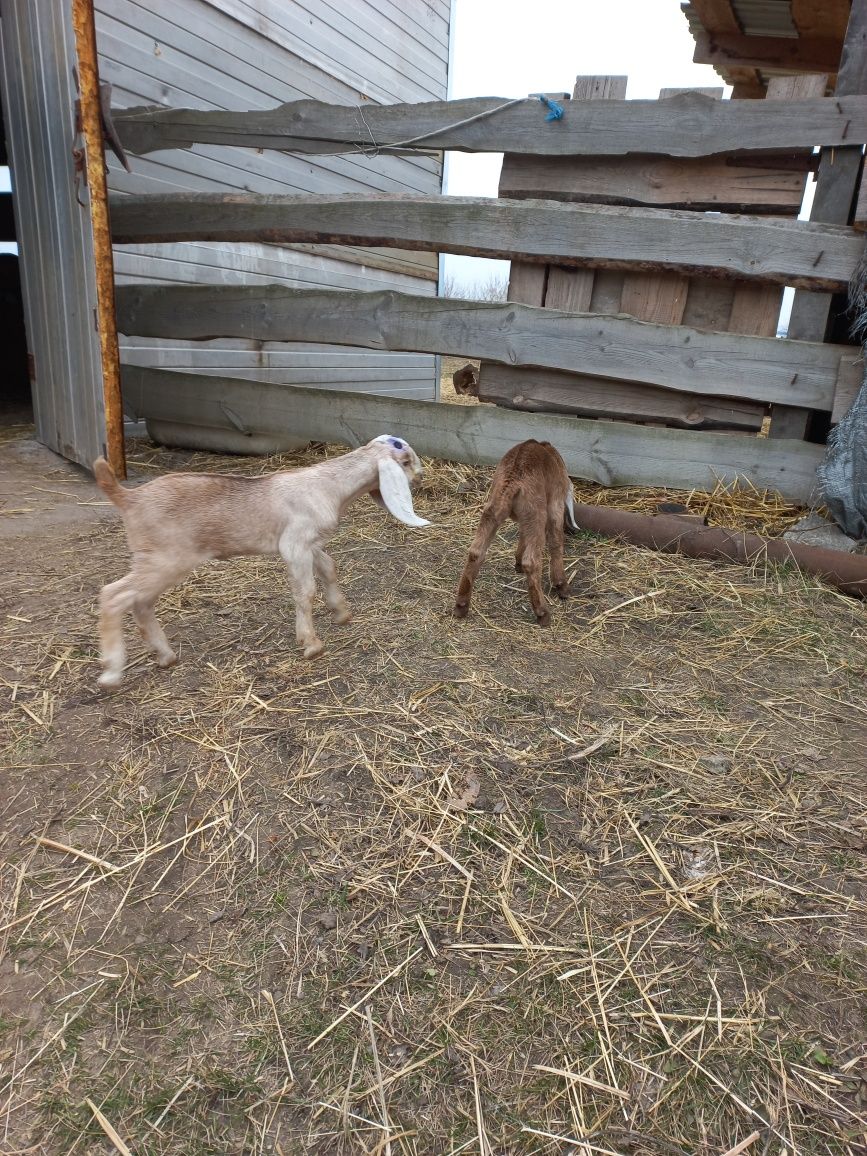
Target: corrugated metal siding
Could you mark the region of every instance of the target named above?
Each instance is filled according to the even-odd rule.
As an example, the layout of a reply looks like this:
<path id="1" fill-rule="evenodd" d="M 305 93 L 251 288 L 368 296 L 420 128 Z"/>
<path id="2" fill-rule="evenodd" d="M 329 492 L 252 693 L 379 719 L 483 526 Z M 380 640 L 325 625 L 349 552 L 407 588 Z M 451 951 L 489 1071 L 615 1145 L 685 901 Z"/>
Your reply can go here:
<path id="1" fill-rule="evenodd" d="M 357 0 L 351 5 L 314 0 L 180 0 L 155 7 L 138 0 L 95 0 L 101 78 L 114 84 L 113 103 L 122 107 L 140 104 L 230 109 L 264 108 L 306 97 L 341 103 L 416 101 L 445 98 L 450 12 L 448 0 L 417 0 L 403 9 L 391 0 Z M 273 152 L 198 146 L 192 149 L 131 159 L 132 175 L 110 160 L 109 186 L 113 192 L 240 190 L 262 192 L 441 191 L 442 161 L 434 157 L 294 156 Z M 263 280 L 351 289 L 395 288 L 418 293 L 436 293 L 437 256 L 406 251 L 306 246 L 176 245 L 116 247 L 116 273 L 119 284 L 137 280 L 213 283 L 250 283 Z M 381 384 L 377 392 L 433 399 L 437 394 L 436 359 L 426 355 L 377 355 L 365 350 L 340 349 L 338 362 L 323 347 L 269 346 L 268 380 L 348 388 L 370 389 L 372 368 Z M 121 338 L 122 361 L 244 374 L 262 370 L 261 352 L 241 342 L 164 344 Z"/>
<path id="2" fill-rule="evenodd" d="M 77 202 L 73 171 L 75 42 L 68 5 L 52 0 L 0 0 L 3 102 L 11 166 L 28 346 L 34 362 L 33 400 L 38 439 L 56 451 L 87 466 L 104 450 L 104 416 L 100 346 L 94 320 L 96 297 L 91 226 L 88 209 Z M 89 192 L 82 183 L 77 193 L 85 202 Z"/>

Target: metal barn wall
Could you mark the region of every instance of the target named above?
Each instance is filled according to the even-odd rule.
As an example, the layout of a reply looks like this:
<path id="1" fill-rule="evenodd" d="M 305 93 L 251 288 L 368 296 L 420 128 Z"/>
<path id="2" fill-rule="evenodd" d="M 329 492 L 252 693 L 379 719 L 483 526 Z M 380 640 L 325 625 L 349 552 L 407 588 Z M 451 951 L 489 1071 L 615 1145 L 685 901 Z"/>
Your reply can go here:
<path id="1" fill-rule="evenodd" d="M 0 36 L 2 56 L 2 96 L 10 161 L 28 348 L 32 356 L 33 399 L 37 436 L 48 447 L 86 466 L 104 451 L 105 422 L 100 344 L 95 324 L 96 294 L 92 231 L 87 203 L 88 189 L 82 180 L 76 189 L 72 150 L 75 143 L 75 41 L 69 4 L 51 0 L 0 0 Z"/>
<path id="2" fill-rule="evenodd" d="M 101 78 L 113 84 L 112 104 L 126 107 L 142 104 L 242 110 L 264 108 L 306 97 L 341 103 L 421 101 L 444 98 L 447 91 L 450 0 L 353 0 L 352 5 L 307 0 L 95 0 Z M 310 246 L 201 243 L 115 247 L 117 283 L 144 281 L 248 284 L 272 280 L 296 286 L 372 289 L 390 288 L 435 295 L 438 272 L 437 256 L 406 251 Z M 110 157 L 109 187 L 114 193 L 225 190 L 264 192 L 441 192 L 441 157 L 302 156 L 198 145 L 192 149 L 131 158 L 131 175 Z M 183 368 L 294 384 L 357 390 L 432 400 L 438 393 L 436 359 L 428 355 L 375 353 L 353 348 L 230 340 L 199 343 L 151 341 L 121 337 L 121 360 L 128 363 Z"/>

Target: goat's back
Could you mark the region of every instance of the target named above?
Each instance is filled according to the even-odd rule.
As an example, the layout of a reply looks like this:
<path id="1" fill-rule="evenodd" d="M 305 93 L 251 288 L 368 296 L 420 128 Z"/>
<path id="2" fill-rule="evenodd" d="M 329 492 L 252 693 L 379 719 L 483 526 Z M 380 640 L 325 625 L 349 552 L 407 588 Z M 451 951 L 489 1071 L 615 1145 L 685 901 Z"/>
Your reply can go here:
<path id="1" fill-rule="evenodd" d="M 298 514 L 309 499 L 303 486 L 293 484 L 292 472 L 281 472 L 261 477 L 230 475 L 175 473 L 158 478 L 134 488 L 123 487 L 123 501 L 119 505 L 124 518 L 129 546 L 134 553 L 175 553 L 179 557 L 223 558 L 245 554 L 276 553 L 280 537 L 286 526 L 290 506 Z"/>

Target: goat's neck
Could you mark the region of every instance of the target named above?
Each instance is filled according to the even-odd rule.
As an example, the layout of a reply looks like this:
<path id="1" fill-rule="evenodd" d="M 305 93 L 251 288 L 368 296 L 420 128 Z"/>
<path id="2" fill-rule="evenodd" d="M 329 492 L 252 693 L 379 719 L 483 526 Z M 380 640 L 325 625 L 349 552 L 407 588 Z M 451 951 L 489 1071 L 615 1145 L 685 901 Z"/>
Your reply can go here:
<path id="1" fill-rule="evenodd" d="M 340 503 L 341 509 L 345 509 L 353 501 L 378 485 L 378 458 L 374 456 L 366 446 L 328 462 L 328 471 L 335 484 L 336 496 Z"/>

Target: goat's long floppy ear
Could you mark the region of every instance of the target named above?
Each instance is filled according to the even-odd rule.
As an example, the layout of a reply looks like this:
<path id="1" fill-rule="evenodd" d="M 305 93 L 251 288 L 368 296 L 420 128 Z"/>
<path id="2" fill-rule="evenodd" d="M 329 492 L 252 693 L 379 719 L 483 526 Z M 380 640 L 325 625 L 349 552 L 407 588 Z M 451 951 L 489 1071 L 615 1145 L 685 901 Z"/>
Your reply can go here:
<path id="1" fill-rule="evenodd" d="M 403 470 L 399 464 L 391 458 L 382 458 L 378 464 L 380 494 L 385 507 L 396 519 L 412 527 L 430 526 L 430 522 L 417 516 L 414 511 L 410 488 Z"/>

